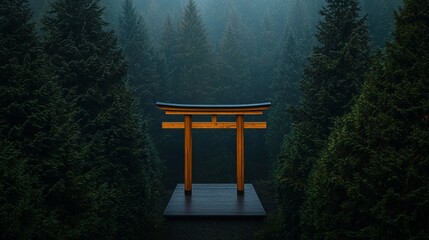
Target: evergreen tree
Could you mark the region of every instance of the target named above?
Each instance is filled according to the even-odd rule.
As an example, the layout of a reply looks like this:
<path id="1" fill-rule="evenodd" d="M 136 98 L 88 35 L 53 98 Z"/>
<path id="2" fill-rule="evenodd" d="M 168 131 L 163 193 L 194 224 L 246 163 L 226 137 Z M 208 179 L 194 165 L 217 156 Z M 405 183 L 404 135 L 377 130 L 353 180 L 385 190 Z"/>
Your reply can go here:
<path id="1" fill-rule="evenodd" d="M 147 132 L 147 125 L 139 120 L 139 112 L 134 102 L 133 94 L 122 84 L 116 84 L 111 92 L 115 96 L 112 105 L 104 112 L 98 116 L 103 125 L 94 137 L 91 151 L 97 165 L 91 171 L 92 177 L 97 183 L 94 202 L 97 207 L 89 209 L 98 224 L 93 233 L 101 238 L 109 237 L 139 239 L 143 236 L 150 238 L 156 237 L 156 224 L 158 224 L 160 188 L 160 162 L 152 141 Z"/>
<path id="2" fill-rule="evenodd" d="M 82 165 L 82 159 L 78 152 L 78 130 L 71 118 L 73 113 L 70 105 L 62 98 L 61 91 L 51 66 L 33 30 L 33 25 L 29 23 L 31 16 L 27 1 L 21 0 L 9 0 L 0 2 L 0 72 L 1 76 L 0 93 L 0 225 L 0 239 L 56 239 L 60 236 L 67 238 L 61 234 L 65 224 L 74 221 L 85 202 L 86 181 L 82 178 L 78 179 L 79 171 Z"/>
<path id="3" fill-rule="evenodd" d="M 276 182 L 280 209 L 284 217 L 285 236 L 290 239 L 296 239 L 300 238 L 299 215 L 299 210 L 302 203 L 308 175 L 315 161 L 320 155 L 321 150 L 325 147 L 328 135 L 335 119 L 341 116 L 348 111 L 353 101 L 353 96 L 358 93 L 368 67 L 369 57 L 368 36 L 365 23 L 367 18 L 359 16 L 359 4 L 357 0 L 328 0 L 326 5 L 320 12 L 322 17 L 316 37 L 319 43 L 314 49 L 307 66 L 304 71 L 304 78 L 301 83 L 301 94 L 300 107 L 294 110 L 293 119 L 293 125 L 291 135 L 286 138 L 283 144 L 276 174 Z"/>
<path id="4" fill-rule="evenodd" d="M 298 83 L 302 76 L 302 67 L 304 64 L 304 55 L 299 50 L 299 43 L 296 43 L 293 33 L 290 33 L 285 45 L 283 52 L 282 63 L 277 69 L 277 76 L 273 85 L 273 90 L 276 91 L 272 100 L 273 105 L 268 117 L 268 122 L 270 127 L 267 131 L 267 138 L 266 142 L 269 149 L 270 159 L 275 159 L 279 153 L 281 144 L 283 141 L 284 137 L 290 133 L 291 125 L 290 109 L 298 104 L 299 98 L 299 87 Z"/>
<path id="5" fill-rule="evenodd" d="M 150 189 L 159 189 L 158 163 L 155 154 L 149 153 L 154 150 L 145 136 L 145 129 L 140 126 L 136 114 L 132 112 L 134 99 L 125 85 L 124 78 L 126 71 L 125 60 L 117 46 L 113 32 L 104 31 L 106 25 L 102 20 L 102 11 L 97 0 L 59 0 L 52 3 L 49 13 L 44 21 L 46 35 L 45 46 L 60 78 L 64 95 L 75 107 L 77 113 L 75 119 L 80 125 L 86 174 L 90 180 L 88 206 L 81 213 L 81 218 L 73 223 L 72 233 L 84 238 L 113 239 L 121 238 L 134 239 L 148 233 L 148 229 L 154 226 L 154 218 L 149 217 L 145 210 L 148 206 L 155 211 L 157 192 Z M 147 193 L 153 193 L 152 197 Z"/>
<path id="6" fill-rule="evenodd" d="M 220 90 L 219 95 L 222 95 L 224 103 L 240 103 L 249 101 L 249 93 L 250 65 L 239 23 L 238 17 L 236 13 L 232 12 L 228 23 L 220 44 L 220 50 L 218 58 L 219 64 L 219 82 L 221 82 L 223 86 Z"/>
<path id="7" fill-rule="evenodd" d="M 131 88 L 134 90 L 140 106 L 142 110 L 146 115 L 152 111 L 154 102 L 157 102 L 155 98 L 159 96 L 159 77 L 156 71 L 156 65 L 153 52 L 143 18 L 136 13 L 132 0 L 123 0 L 123 11 L 120 18 L 119 35 L 119 42 L 122 48 L 128 64 L 127 81 Z"/>
<path id="8" fill-rule="evenodd" d="M 178 88 L 179 78 L 179 74 L 177 58 L 178 58 L 178 34 L 177 29 L 174 23 L 172 22 L 171 17 L 168 17 L 164 25 L 163 31 L 161 36 L 160 47 L 161 57 L 163 60 L 164 71 L 163 72 L 163 76 L 165 79 L 165 86 L 162 88 L 164 92 L 163 96 L 166 101 L 171 101 L 173 97 L 174 89 Z"/>
<path id="9" fill-rule="evenodd" d="M 256 47 L 256 56 L 252 65 L 253 66 L 252 73 L 253 78 L 252 80 L 250 93 L 251 91 L 253 94 L 253 98 L 259 101 L 263 100 L 268 98 L 268 93 L 273 83 L 274 78 L 274 74 L 272 70 L 276 67 L 278 63 L 276 60 L 280 58 L 281 54 L 278 54 L 280 47 L 278 43 L 279 38 L 275 29 L 275 25 L 272 17 L 270 12 L 266 10 L 262 23 L 262 28 L 259 36 L 260 38 L 259 43 Z"/>
<path id="10" fill-rule="evenodd" d="M 314 40 L 313 32 L 314 30 L 312 18 L 313 14 L 311 8 L 315 8 L 318 4 L 315 3 L 310 5 L 300 0 L 296 0 L 293 4 L 291 12 L 288 18 L 288 23 L 287 27 L 288 31 L 292 33 L 298 46 L 301 45 L 299 49 L 302 53 L 300 54 L 306 55 L 311 53 L 311 47 L 313 46 Z"/>
<path id="11" fill-rule="evenodd" d="M 404 7 L 396 17 L 395 41 L 387 46 L 387 55 L 375 62 L 370 76 L 365 83 L 363 90 L 351 112 L 339 121 L 330 137 L 327 149 L 317 162 L 310 178 L 306 194 L 307 200 L 302 212 L 304 232 L 307 239 L 429 239 L 429 224 L 427 218 L 429 206 L 428 198 L 429 164 L 429 71 L 429 21 L 429 6 L 425 0 L 404 1 Z"/>
<path id="12" fill-rule="evenodd" d="M 195 4 L 194 0 L 189 0 L 184 12 L 183 17 L 180 23 L 179 36 L 179 53 L 178 57 L 179 69 L 179 85 L 176 91 L 177 95 L 176 99 L 181 102 L 209 102 L 213 98 L 213 94 L 215 91 L 214 80 L 216 79 L 215 74 L 214 63 L 211 48 L 208 42 L 203 22 Z"/>
<path id="13" fill-rule="evenodd" d="M 225 27 L 229 24 L 230 20 L 230 10 L 234 11 L 234 6 L 236 1 L 222 0 L 216 1 L 201 1 L 197 2 L 202 4 L 202 14 L 204 21 L 205 19 L 205 24 L 210 31 L 209 38 L 209 42 L 214 45 L 218 45 L 225 33 Z M 218 51 L 219 49 L 215 49 Z"/>

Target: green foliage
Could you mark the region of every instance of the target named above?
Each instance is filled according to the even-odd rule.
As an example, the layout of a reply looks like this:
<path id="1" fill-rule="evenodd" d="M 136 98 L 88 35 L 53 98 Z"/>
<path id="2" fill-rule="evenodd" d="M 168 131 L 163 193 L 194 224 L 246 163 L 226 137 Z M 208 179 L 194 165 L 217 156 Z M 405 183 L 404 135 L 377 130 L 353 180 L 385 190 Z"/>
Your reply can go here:
<path id="1" fill-rule="evenodd" d="M 208 42 L 203 22 L 195 4 L 194 0 L 189 0 L 180 23 L 179 36 L 179 52 L 178 57 L 179 77 L 178 86 L 176 90 L 177 96 L 176 98 L 181 102 L 208 102 L 213 97 L 215 76 L 214 61 L 209 43 Z"/>
<path id="2" fill-rule="evenodd" d="M 12 143 L 10 141 L 4 140 L 2 135 L 2 140 L 0 140 L 0 216 L 0 237 L 3 239 L 21 239 L 28 238 L 34 234 L 40 227 L 39 225 L 41 221 L 40 216 L 40 193 L 39 189 L 33 189 L 32 186 L 36 180 L 30 175 L 28 169 L 25 165 L 26 159 L 22 154 L 18 144 Z"/>
<path id="3" fill-rule="evenodd" d="M 299 82 L 303 73 L 302 67 L 304 64 L 304 54 L 302 48 L 300 48 L 301 43 L 297 43 L 292 33 L 290 33 L 283 50 L 282 62 L 276 70 L 277 71 L 277 75 L 273 84 L 273 87 L 275 94 L 272 100 L 273 105 L 269 113 L 268 122 L 270 127 L 267 131 L 267 137 L 266 142 L 269 147 L 270 160 L 276 159 L 280 151 L 280 147 L 285 135 L 289 135 L 291 128 L 291 108 L 297 105 L 299 100 Z"/>
<path id="4" fill-rule="evenodd" d="M 278 59 L 281 57 L 279 43 L 279 35 L 277 30 L 276 32 L 276 26 L 271 12 L 266 11 L 264 15 L 262 21 L 262 26 L 260 32 L 258 32 L 259 41 L 258 46 L 254 49 L 256 50 L 255 57 L 255 63 L 252 67 L 252 75 L 253 77 L 251 85 L 250 90 L 253 94 L 252 98 L 254 99 L 263 100 L 267 98 L 267 93 L 270 89 L 274 80 L 275 75 L 272 69 L 276 67 L 278 63 Z"/>
<path id="5" fill-rule="evenodd" d="M 0 238 L 5 239 L 56 238 L 62 231 L 61 227 L 64 222 L 73 221 L 81 207 L 79 203 L 84 199 L 85 183 L 83 179 L 76 183 L 76 169 L 83 163 L 78 150 L 77 139 L 79 132 L 77 126 L 70 120 L 73 113 L 70 105 L 62 98 L 61 91 L 49 62 L 33 32 L 33 26 L 28 23 L 31 16 L 26 1 L 3 1 L 0 5 L 0 9 L 2 18 L 0 22 L 0 71 L 2 75 L 0 97 L 0 198 Z"/>
<path id="6" fill-rule="evenodd" d="M 123 11 L 120 18 L 119 33 L 119 41 L 128 64 L 127 81 L 131 88 L 135 91 L 135 95 L 139 101 L 139 105 L 143 112 L 148 113 L 150 109 L 153 109 L 153 103 L 157 100 L 155 97 L 159 96 L 160 80 L 156 70 L 156 64 L 154 54 L 149 40 L 149 36 L 147 32 L 143 18 L 137 14 L 132 2 L 132 0 L 123 0 Z"/>
<path id="7" fill-rule="evenodd" d="M 178 85 L 179 78 L 178 59 L 178 33 L 177 28 L 172 21 L 170 17 L 168 17 L 164 25 L 163 31 L 161 37 L 160 45 L 160 49 L 161 57 L 163 62 L 162 66 L 164 67 L 162 77 L 163 75 L 165 84 L 162 89 L 165 101 L 171 101 L 172 98 L 174 98 L 174 90 Z"/>
<path id="8" fill-rule="evenodd" d="M 101 109 L 106 108 L 112 101 L 112 97 L 109 93 L 115 83 L 121 82 L 126 70 L 125 61 L 120 51 L 116 45 L 116 40 L 112 32 L 107 32 L 101 29 L 107 24 L 102 21 L 102 10 L 98 5 L 98 1 L 94 0 L 81 0 L 75 1 L 61 0 L 53 2 L 50 8 L 49 13 L 44 20 L 44 30 L 46 34 L 45 48 L 57 69 L 57 73 L 64 89 L 64 94 L 68 100 L 76 104 L 78 110 L 78 114 L 77 118 L 85 134 L 88 133 L 93 134 L 97 129 L 92 121 L 95 119 Z"/>
<path id="9" fill-rule="evenodd" d="M 280 209 L 284 217 L 285 236 L 289 239 L 300 239 L 301 230 L 299 226 L 299 210 L 302 204 L 308 176 L 314 162 L 319 158 L 321 150 L 325 147 L 329 133 L 335 119 L 347 112 L 353 102 L 353 96 L 357 94 L 364 78 L 369 64 L 369 57 L 368 36 L 365 23 L 366 19 L 359 16 L 359 10 L 358 1 L 352 0 L 328 0 L 326 6 L 322 8 L 320 13 L 323 19 L 320 23 L 316 37 L 319 43 L 315 48 L 304 71 L 304 77 L 301 83 L 301 94 L 300 106 L 294 109 L 293 118 L 292 132 L 284 141 L 278 164 L 279 165 L 275 178 Z"/>
<path id="10" fill-rule="evenodd" d="M 125 60 L 117 46 L 113 32 L 107 32 L 104 28 L 106 24 L 101 20 L 102 10 L 97 1 L 91 0 L 72 1 L 60 0 L 52 3 L 48 16 L 44 19 L 46 36 L 45 47 L 53 63 L 60 78 L 65 98 L 74 104 L 77 113 L 74 120 L 78 122 L 81 129 L 82 151 L 85 163 L 81 171 L 81 178 L 88 179 L 87 204 L 77 220 L 69 223 L 73 228 L 64 235 L 72 237 L 77 236 L 88 238 L 109 239 L 123 238 L 135 239 L 145 234 L 151 235 L 149 229 L 154 227 L 156 220 L 147 208 L 156 211 L 160 188 L 159 161 L 150 140 L 135 111 L 134 98 L 125 85 L 123 79 L 126 71 Z M 146 39 L 137 29 L 135 34 L 127 31 L 129 38 L 141 43 Z M 130 86 L 139 80 L 134 76 L 136 67 L 132 65 L 130 74 L 133 78 Z M 145 97 L 144 92 L 138 92 L 140 97 Z M 146 50 L 148 46 L 141 46 L 141 51 Z M 132 22 L 132 18 L 123 22 Z"/>
<path id="11" fill-rule="evenodd" d="M 220 50 L 218 58 L 219 63 L 219 81 L 222 85 L 219 95 L 225 96 L 221 99 L 226 103 L 238 103 L 251 101 L 249 98 L 248 92 L 250 81 L 250 71 L 248 54 L 246 50 L 239 19 L 235 12 L 232 12 L 227 26 L 220 44 Z"/>
<path id="12" fill-rule="evenodd" d="M 0 239 L 119 239 L 160 238 L 161 162 L 148 130 L 155 123 L 154 101 L 160 99 L 183 102 L 240 102 L 269 99 L 273 101 L 266 143 L 272 159 L 280 153 L 274 180 L 280 210 L 268 219 L 270 225 L 256 237 L 266 239 L 428 239 L 428 171 L 429 147 L 428 52 L 429 47 L 428 4 L 423 0 L 407 0 L 396 18 L 395 41 L 387 46 L 387 53 L 378 55 L 360 95 L 356 98 L 369 67 L 368 36 L 365 17 L 360 17 L 358 0 L 326 0 L 316 38 L 318 42 L 304 70 L 303 66 L 313 38 L 309 36 L 320 17 L 311 13 L 324 5 L 325 0 L 316 0 L 309 4 L 303 1 L 263 0 L 214 1 L 210 0 L 145 0 L 139 1 L 125 0 L 54 0 L 44 20 L 43 47 L 35 34 L 28 5 L 32 6 L 36 21 L 46 11 L 46 0 L 2 0 L 0 4 Z M 194 134 L 197 144 L 216 146 L 213 151 L 195 147 L 196 162 L 195 181 L 234 181 L 234 160 L 234 151 L 217 154 L 234 145 L 234 139 L 227 132 L 214 135 Z M 391 13 L 399 4 L 399 0 L 362 0 L 362 9 L 368 13 L 369 30 L 376 46 L 383 46 L 392 28 Z M 265 135 L 249 133 L 246 154 L 246 180 L 265 177 L 265 148 L 259 145 Z M 182 167 L 176 156 L 168 156 L 172 145 L 181 151 L 182 134 L 170 133 L 157 138 L 173 171 Z M 119 49 L 114 34 L 106 29 L 118 29 Z M 284 32 L 288 33 L 283 47 L 280 43 Z M 159 27 L 166 15 L 170 15 L 163 28 Z M 216 46 L 214 55 L 207 39 Z M 180 176 L 168 175 L 175 183 Z M 100 6 L 100 1 L 106 5 L 107 13 Z M 206 28 L 196 4 L 202 11 Z"/>
<path id="13" fill-rule="evenodd" d="M 123 84 L 119 84 L 113 88 L 112 93 L 115 97 L 111 107 L 98 116 L 104 125 L 94 136 L 93 143 L 89 146 L 90 158 L 96 160 L 95 164 L 91 170 L 91 175 L 95 183 L 94 202 L 89 212 L 97 218 L 97 228 L 93 229 L 102 232 L 93 232 L 94 236 L 100 235 L 103 239 L 106 235 L 115 238 L 127 236 L 127 238 L 137 238 L 144 235 L 153 236 L 154 221 L 158 221 L 155 214 L 159 214 L 158 203 L 161 188 L 159 167 L 160 162 L 149 137 L 145 131 L 146 126 L 141 123 L 136 110 L 132 93 L 125 88 Z"/>
<path id="14" fill-rule="evenodd" d="M 385 59 L 378 59 L 373 65 L 373 71 L 365 83 L 363 90 L 352 110 L 337 123 L 329 140 L 328 147 L 312 172 L 306 194 L 307 200 L 302 211 L 305 239 L 425 239 L 429 238 L 427 217 L 429 204 L 428 172 L 429 166 L 429 130 L 428 111 L 429 113 L 428 85 L 429 25 L 427 19 L 429 15 L 429 7 L 425 1 L 405 1 L 404 7 L 396 17 L 395 41 L 387 46 L 387 54 Z"/>

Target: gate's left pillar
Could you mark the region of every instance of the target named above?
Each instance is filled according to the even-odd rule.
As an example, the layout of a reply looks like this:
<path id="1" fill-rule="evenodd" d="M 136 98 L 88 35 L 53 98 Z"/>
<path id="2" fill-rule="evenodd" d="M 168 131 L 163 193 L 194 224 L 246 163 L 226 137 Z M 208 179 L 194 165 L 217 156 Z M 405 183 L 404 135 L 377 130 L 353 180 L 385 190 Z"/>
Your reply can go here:
<path id="1" fill-rule="evenodd" d="M 191 194 L 192 192 L 192 115 L 185 115 L 184 118 L 184 159 L 185 163 L 184 166 L 185 194 Z"/>

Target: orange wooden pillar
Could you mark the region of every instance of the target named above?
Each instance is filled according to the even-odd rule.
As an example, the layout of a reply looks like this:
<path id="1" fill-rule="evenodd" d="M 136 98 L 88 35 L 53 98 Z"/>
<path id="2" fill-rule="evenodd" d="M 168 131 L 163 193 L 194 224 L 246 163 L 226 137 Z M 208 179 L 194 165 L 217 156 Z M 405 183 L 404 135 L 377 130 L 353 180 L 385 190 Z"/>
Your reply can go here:
<path id="1" fill-rule="evenodd" d="M 192 192 L 192 115 L 185 115 L 184 118 L 184 169 L 185 191 L 186 194 L 191 194 Z"/>
<path id="2" fill-rule="evenodd" d="M 236 118 L 236 162 L 237 170 L 236 168 L 237 174 L 237 192 L 240 193 L 244 193 L 244 115 L 237 115 Z"/>

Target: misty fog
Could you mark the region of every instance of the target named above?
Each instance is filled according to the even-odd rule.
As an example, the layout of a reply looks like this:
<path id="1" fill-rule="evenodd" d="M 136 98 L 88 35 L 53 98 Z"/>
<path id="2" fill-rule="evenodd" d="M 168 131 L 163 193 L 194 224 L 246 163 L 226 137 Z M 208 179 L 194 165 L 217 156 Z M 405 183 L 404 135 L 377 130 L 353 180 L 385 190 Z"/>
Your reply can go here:
<path id="1" fill-rule="evenodd" d="M 0 4 L 0 104 L 0 239 L 427 239 L 428 123 L 428 4 L 423 0 L 110 0 L 2 0 Z M 265 219 L 172 219 L 163 218 L 163 213 L 177 185 L 184 182 L 184 131 L 180 129 L 162 129 L 162 122 L 184 122 L 183 115 L 167 115 L 156 106 L 157 101 L 182 104 L 241 104 L 271 102 L 271 107 L 260 116 L 245 116 L 246 122 L 267 122 L 267 129 L 246 129 L 244 136 L 245 182 L 253 185 L 267 214 Z M 217 184 L 236 183 L 238 177 L 236 155 L 238 121 L 235 116 L 193 116 L 193 122 L 228 122 L 236 126 L 231 129 L 192 129 L 192 182 Z M 198 204 L 197 197 L 187 205 Z"/>

